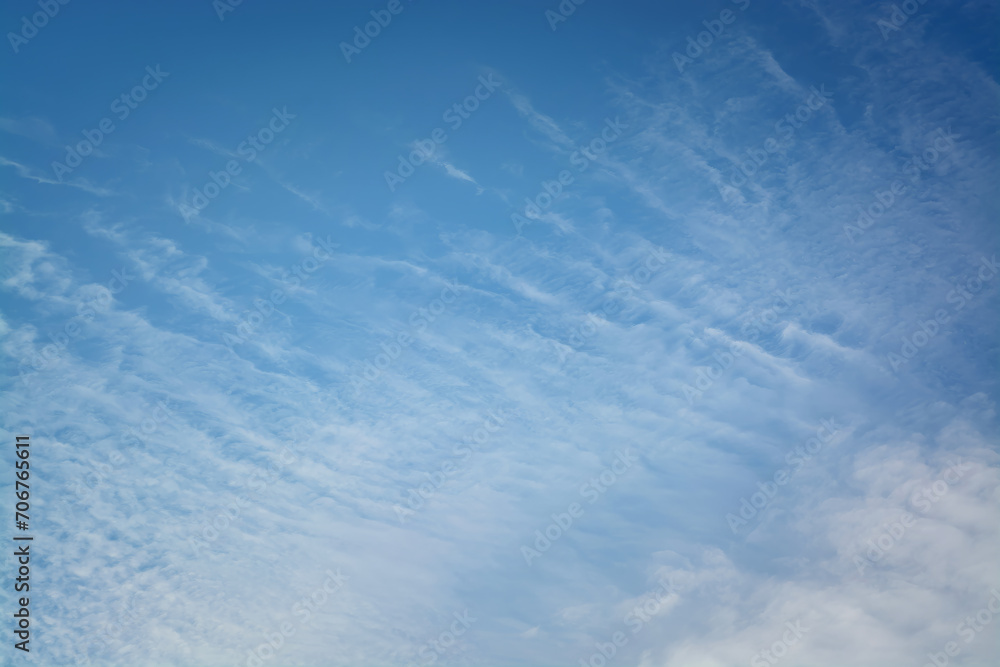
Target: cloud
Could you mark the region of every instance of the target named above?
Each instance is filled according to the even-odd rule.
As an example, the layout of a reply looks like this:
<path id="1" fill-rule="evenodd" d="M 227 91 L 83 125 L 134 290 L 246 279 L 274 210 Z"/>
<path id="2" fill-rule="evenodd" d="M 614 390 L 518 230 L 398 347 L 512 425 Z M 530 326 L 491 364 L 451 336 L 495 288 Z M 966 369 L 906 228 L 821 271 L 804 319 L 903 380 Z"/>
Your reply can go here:
<path id="1" fill-rule="evenodd" d="M 94 186 L 84 179 L 75 179 L 67 181 L 61 181 L 53 180 L 46 176 L 42 175 L 30 167 L 0 156 L 0 165 L 12 167 L 16 170 L 19 176 L 42 184 L 57 185 L 63 185 L 79 189 L 101 197 L 106 197 L 115 194 L 114 192 L 105 188 Z"/>
<path id="2" fill-rule="evenodd" d="M 0 118 L 0 130 L 12 134 L 24 137 L 49 146 L 57 144 L 56 134 L 52 126 L 45 120 L 38 118 L 29 117 L 21 119 Z"/>
<path id="3" fill-rule="evenodd" d="M 54 187 L 30 216 L 15 197 L 0 236 L 0 346 L 14 371 L 3 426 L 41 444 L 38 530 L 51 537 L 38 567 L 46 606 L 39 652 L 53 664 L 74 664 L 81 654 L 108 664 L 241 664 L 287 622 L 296 628 L 266 664 L 409 664 L 466 613 L 477 619 L 439 658 L 457 664 L 581 664 L 622 631 L 614 662 L 647 666 L 751 664 L 766 651 L 787 654 L 778 665 L 918 664 L 956 638 L 957 625 L 986 605 L 1000 548 L 995 533 L 1000 476 L 993 374 L 995 283 L 985 283 L 957 310 L 954 297 L 993 245 L 994 119 L 986 115 L 996 83 L 969 55 L 944 48 L 916 23 L 886 45 L 871 22 L 878 7 L 756 8 L 679 77 L 669 55 L 684 31 L 661 38 L 621 13 L 599 38 L 559 42 L 570 51 L 523 75 L 509 107 L 484 108 L 481 127 L 430 160 L 447 176 L 498 196 L 446 198 L 432 182 L 387 194 L 377 156 L 398 152 L 375 109 L 399 106 L 364 69 L 329 103 L 320 95 L 287 144 L 259 163 L 273 183 L 250 181 L 227 203 L 181 219 L 191 169 L 155 123 L 129 125 L 150 146 L 150 171 L 128 175 L 128 196 L 76 204 Z M 567 168 L 574 182 L 518 236 L 507 222 L 525 195 L 489 186 L 488 173 L 504 163 L 513 175 L 550 180 Z M 842 230 L 896 178 L 909 188 L 854 245 Z M 897 373 L 884 358 L 942 307 L 951 317 Z M 608 116 L 630 127 L 582 170 L 568 156 L 599 134 Z M 788 135 L 775 127 L 824 82 L 835 96 Z M 940 126 L 957 133 L 954 148 L 912 179 L 906 162 L 924 154 Z M 962 660 L 989 662 L 996 622 L 962 646 Z M 560 530 L 529 567 L 520 551 L 552 526 Z M 587 60 L 647 42 L 637 63 Z M 344 136 L 337 151 L 302 150 L 333 127 Z M 307 72 L 279 55 L 274 70 L 294 83 Z M 413 113 L 441 111 L 438 97 L 412 94 Z M 259 91 L 230 86 L 232 104 L 249 108 Z M 348 577 L 335 595 L 320 595 L 330 570 Z M 843 427 L 817 450 L 818 426 L 829 419 Z M 759 165 L 754 152 L 782 133 L 787 139 Z M 400 58 L 389 38 L 363 57 Z M 607 481 L 618 450 L 635 463 Z M 327 236 L 334 251 L 322 262 L 310 251 Z M 396 510 L 410 499 L 422 507 L 404 523 Z M 20 162 L 5 161 L 24 178 L 48 182 Z M 125 269 L 129 286 L 112 294 L 108 281 Z M 228 158 L 215 137 L 191 143 Z M 748 159 L 756 166 L 745 184 L 732 183 Z M 657 586 L 673 577 L 679 588 L 657 600 Z M 499 410 L 506 422 L 491 430 L 485 416 Z M 225 22 L 234 45 L 246 27 Z M 430 26 L 404 13 L 416 35 Z M 281 29 L 286 14 L 261 15 Z M 579 503 L 570 527 L 560 515 Z M 728 514 L 748 521 L 734 532 Z"/>
<path id="4" fill-rule="evenodd" d="M 468 182 L 476 186 L 477 191 L 477 195 L 481 195 L 485 190 L 473 177 L 466 172 L 459 169 L 445 159 L 440 153 L 442 149 L 439 146 L 436 151 L 427 157 L 428 162 L 440 168 L 450 177 L 463 181 Z M 412 148 L 417 149 L 416 144 L 412 144 Z"/>

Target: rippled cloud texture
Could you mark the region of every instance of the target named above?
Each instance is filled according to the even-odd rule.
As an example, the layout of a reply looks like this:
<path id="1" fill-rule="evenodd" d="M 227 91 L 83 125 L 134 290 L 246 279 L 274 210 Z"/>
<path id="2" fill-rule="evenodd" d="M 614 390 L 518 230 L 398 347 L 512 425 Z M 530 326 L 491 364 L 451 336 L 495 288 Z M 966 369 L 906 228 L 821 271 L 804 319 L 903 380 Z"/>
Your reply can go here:
<path id="1" fill-rule="evenodd" d="M 638 665 L 642 667 L 996 664 L 1000 604 L 997 421 L 997 7 L 991 2 L 619 2 L 301 2 L 51 3 L 15 1 L 0 12 L 7 39 L 0 127 L 0 341 L 5 361 L 1 494 L 13 515 L 13 436 L 32 435 L 33 550 L 31 655 L 5 636 L 0 663 L 42 665 Z M 0 594 L 8 628 L 15 599 L 9 580 Z M 4 578 L 14 569 L 13 549 L 4 549 Z"/>

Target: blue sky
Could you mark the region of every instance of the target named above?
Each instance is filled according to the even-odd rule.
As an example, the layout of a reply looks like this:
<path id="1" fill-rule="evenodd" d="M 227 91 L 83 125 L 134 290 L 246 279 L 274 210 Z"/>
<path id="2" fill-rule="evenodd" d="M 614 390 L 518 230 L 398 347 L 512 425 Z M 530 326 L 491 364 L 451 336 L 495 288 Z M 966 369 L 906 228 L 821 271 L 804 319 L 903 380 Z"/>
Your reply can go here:
<path id="1" fill-rule="evenodd" d="M 2 415 L 6 442 L 31 434 L 34 550 L 31 655 L 3 643 L 5 665 L 607 665 L 682 666 L 991 664 L 997 655 L 999 462 L 997 454 L 997 10 L 994 2 L 611 2 L 216 2 L 48 4 L 18 0 L 3 6 L 5 96 L 0 104 L 0 339 L 6 364 Z M 9 580 L 0 593 L 6 611 L 16 603 Z"/>

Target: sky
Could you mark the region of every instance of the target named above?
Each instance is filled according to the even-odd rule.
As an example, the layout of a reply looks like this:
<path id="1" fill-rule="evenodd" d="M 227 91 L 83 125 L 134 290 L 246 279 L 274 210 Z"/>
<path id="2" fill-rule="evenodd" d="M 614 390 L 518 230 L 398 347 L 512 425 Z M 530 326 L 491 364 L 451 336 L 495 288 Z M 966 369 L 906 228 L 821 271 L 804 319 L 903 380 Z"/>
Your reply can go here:
<path id="1" fill-rule="evenodd" d="M 4 4 L 0 143 L 0 347 L 4 356 L 0 493 L 14 513 L 16 436 L 30 435 L 30 652 L 15 647 L 14 548 L 3 549 L 3 665 L 55 665 L 641 667 L 993 665 L 1000 654 L 1000 463 L 996 408 L 998 368 L 998 6 L 986 0 L 905 2 L 508 0 L 501 2 L 183 0 L 161 3 L 14 0 Z"/>

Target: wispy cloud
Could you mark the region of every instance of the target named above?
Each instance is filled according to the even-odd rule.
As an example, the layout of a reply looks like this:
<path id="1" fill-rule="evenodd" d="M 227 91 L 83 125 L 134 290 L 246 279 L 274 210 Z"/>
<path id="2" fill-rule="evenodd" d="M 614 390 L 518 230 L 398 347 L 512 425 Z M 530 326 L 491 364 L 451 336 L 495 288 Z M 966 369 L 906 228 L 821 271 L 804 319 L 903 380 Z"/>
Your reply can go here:
<path id="1" fill-rule="evenodd" d="M 0 165 L 12 167 L 16 170 L 19 176 L 42 184 L 67 186 L 79 189 L 101 197 L 106 197 L 116 194 L 108 189 L 94 186 L 84 179 L 79 178 L 65 181 L 53 180 L 47 176 L 40 174 L 37 170 L 22 164 L 0 156 Z"/>

